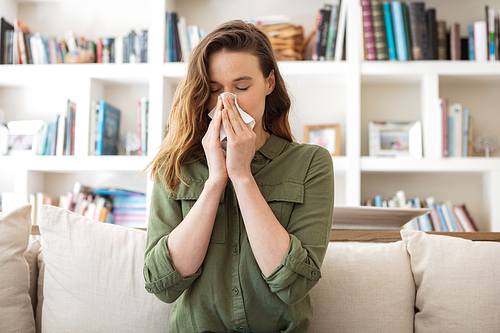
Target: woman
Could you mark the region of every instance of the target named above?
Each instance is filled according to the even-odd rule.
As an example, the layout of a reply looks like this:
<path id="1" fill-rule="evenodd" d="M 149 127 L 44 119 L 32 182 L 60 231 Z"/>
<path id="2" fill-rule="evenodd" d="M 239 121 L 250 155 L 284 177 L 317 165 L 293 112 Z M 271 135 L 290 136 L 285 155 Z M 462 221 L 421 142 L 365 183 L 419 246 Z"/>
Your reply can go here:
<path id="1" fill-rule="evenodd" d="M 176 302 L 171 311 L 170 332 L 307 332 L 313 316 L 313 306 L 308 293 L 320 278 L 320 268 L 328 244 L 333 212 L 333 170 L 331 155 L 321 146 L 294 144 L 288 121 L 290 101 L 268 38 L 253 25 L 239 21 L 230 21 L 218 27 L 204 38 L 192 52 L 186 78 L 178 90 L 171 112 L 168 131 L 157 155 L 151 163 L 154 184 L 149 222 L 144 272 L 147 290 L 166 302 Z M 253 129 L 243 121 L 236 104 L 256 121 Z M 220 130 L 222 126 L 227 136 L 226 152 L 221 149 Z M 221 98 L 223 92 L 236 94 L 236 102 L 229 96 Z M 214 108 L 215 112 L 212 121 L 207 113 Z"/>

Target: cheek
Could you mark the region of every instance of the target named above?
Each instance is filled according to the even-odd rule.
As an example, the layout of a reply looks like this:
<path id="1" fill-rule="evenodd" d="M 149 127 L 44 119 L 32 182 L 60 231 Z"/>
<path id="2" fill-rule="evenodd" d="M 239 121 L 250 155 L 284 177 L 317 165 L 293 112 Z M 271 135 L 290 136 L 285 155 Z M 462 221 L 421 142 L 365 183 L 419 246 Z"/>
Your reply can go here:
<path id="1" fill-rule="evenodd" d="M 209 112 L 215 107 L 216 107 L 217 103 L 217 99 L 218 95 L 216 94 L 211 94 L 208 101 L 208 106 L 207 108 Z"/>
<path id="2" fill-rule="evenodd" d="M 251 116 L 255 119 L 262 117 L 265 107 L 265 96 L 258 94 L 254 95 L 238 96 L 238 103 L 241 108 Z"/>

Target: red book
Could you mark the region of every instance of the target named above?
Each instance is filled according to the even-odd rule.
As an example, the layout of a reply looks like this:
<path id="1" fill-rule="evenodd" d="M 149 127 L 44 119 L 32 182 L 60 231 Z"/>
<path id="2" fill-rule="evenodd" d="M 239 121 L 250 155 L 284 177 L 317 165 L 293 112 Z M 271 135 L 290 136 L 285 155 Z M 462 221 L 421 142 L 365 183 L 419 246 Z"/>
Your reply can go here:
<path id="1" fill-rule="evenodd" d="M 465 205 L 466 204 L 463 204 L 458 206 L 464 213 L 467 219 L 470 224 L 472 230 L 475 231 L 479 231 L 479 229 L 477 227 L 477 226 L 469 213 Z"/>
<path id="2" fill-rule="evenodd" d="M 102 52 L 103 48 L 102 39 L 98 37 L 96 54 L 97 58 L 97 63 L 102 63 Z"/>
<path id="3" fill-rule="evenodd" d="M 376 54 L 375 39 L 372 14 L 370 0 L 361 0 L 362 12 L 363 22 L 364 42 L 366 55 L 366 59 L 370 61 L 376 60 Z"/>

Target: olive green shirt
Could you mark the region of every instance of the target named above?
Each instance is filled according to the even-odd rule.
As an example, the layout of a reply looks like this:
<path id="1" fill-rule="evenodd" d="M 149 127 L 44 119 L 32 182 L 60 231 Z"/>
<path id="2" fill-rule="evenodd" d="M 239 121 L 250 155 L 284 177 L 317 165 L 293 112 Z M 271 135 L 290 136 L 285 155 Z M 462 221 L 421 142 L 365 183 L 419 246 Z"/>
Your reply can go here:
<path id="1" fill-rule="evenodd" d="M 292 143 L 272 134 L 263 147 L 256 152 L 251 164 L 252 173 L 261 192 L 277 219 L 289 233 L 290 239 L 289 249 L 278 267 L 267 278 L 262 274 L 253 254 L 246 232 L 235 191 L 230 180 L 221 197 L 207 253 L 202 265 L 194 275 L 182 277 L 175 268 L 167 247 L 167 240 L 170 233 L 186 216 L 200 195 L 209 174 L 206 159 L 183 166 L 183 178 L 189 186 L 180 183 L 174 191 L 168 192 L 164 183 L 156 182 L 153 190 L 146 246 L 144 273 L 147 291 L 156 295 L 160 300 L 170 303 L 176 301 L 171 311 L 169 333 L 226 332 L 307 332 L 313 318 L 313 305 L 308 293 L 321 277 L 320 268 L 328 245 L 333 216 L 334 184 L 332 158 L 328 151 L 320 146 Z"/>

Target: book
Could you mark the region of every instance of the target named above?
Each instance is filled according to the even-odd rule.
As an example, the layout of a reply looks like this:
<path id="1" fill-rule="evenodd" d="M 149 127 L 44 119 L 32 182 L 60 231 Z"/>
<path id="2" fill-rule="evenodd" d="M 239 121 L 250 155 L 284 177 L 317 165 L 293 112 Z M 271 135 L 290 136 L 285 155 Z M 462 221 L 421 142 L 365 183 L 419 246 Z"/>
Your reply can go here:
<path id="1" fill-rule="evenodd" d="M 461 103 L 454 103 L 449 105 L 449 157 L 461 157 L 463 150 L 462 146 L 463 126 L 463 109 Z"/>
<path id="2" fill-rule="evenodd" d="M 442 204 L 435 204 L 434 206 L 436 209 L 437 210 L 441 225 L 441 231 L 450 231 L 453 229 L 449 229 L 448 226 L 448 225 L 445 219 L 441 205 Z"/>
<path id="3" fill-rule="evenodd" d="M 405 29 L 404 31 L 403 16 L 402 9 L 400 0 L 391 2 L 392 10 L 392 19 L 393 19 L 397 56 L 399 61 L 407 61 L 408 59 L 406 44 Z"/>
<path id="4" fill-rule="evenodd" d="M 370 0 L 361 0 L 362 13 L 363 25 L 364 41 L 365 41 L 364 45 L 366 57 L 366 60 L 370 61 L 377 60 L 375 44 L 375 39 L 373 23 L 372 11 L 371 7 Z"/>
<path id="5" fill-rule="evenodd" d="M 427 30 L 428 38 L 429 60 L 438 60 L 438 54 L 437 47 L 438 49 L 437 32 L 436 11 L 433 7 L 427 10 L 426 15 Z"/>
<path id="6" fill-rule="evenodd" d="M 460 24 L 455 22 L 451 24 L 450 29 L 450 52 L 451 60 L 461 60 L 461 51 L 460 30 Z"/>
<path id="7" fill-rule="evenodd" d="M 0 32 L 0 64 L 13 64 L 13 48 L 14 30 L 14 26 L 9 23 L 2 17 L 0 20 L 1 21 Z"/>
<path id="8" fill-rule="evenodd" d="M 403 17 L 403 21 L 405 37 L 405 41 L 407 56 L 408 60 L 413 60 L 413 58 L 411 48 L 412 44 L 411 37 L 409 15 L 408 10 L 408 6 L 406 2 L 401 2 L 402 13 Z"/>
<path id="9" fill-rule="evenodd" d="M 451 204 L 447 202 L 441 205 L 447 226 L 449 231 L 453 231 L 455 232 L 459 231 L 459 229 L 454 219 L 450 209 Z"/>
<path id="10" fill-rule="evenodd" d="M 334 56 L 335 49 L 335 45 L 337 34 L 337 30 L 339 10 L 339 5 L 337 4 L 333 4 L 331 10 L 330 22 L 328 32 L 328 37 L 325 58 L 327 60 L 333 60 Z"/>
<path id="11" fill-rule="evenodd" d="M 74 155 L 75 132 L 76 109 L 76 104 L 68 99 L 67 103 L 66 126 L 65 133 L 66 131 L 66 140 L 64 150 L 64 155 Z"/>
<path id="12" fill-rule="evenodd" d="M 474 60 L 475 60 L 474 41 L 474 27 L 471 23 L 468 27 L 468 45 L 469 49 L 468 56 L 469 56 L 468 59 L 473 61 Z"/>
<path id="13" fill-rule="evenodd" d="M 389 60 L 397 60 L 396 47 L 394 37 L 394 33 L 392 21 L 391 6 L 389 2 L 384 0 L 383 5 L 384 15 L 386 31 L 388 51 L 389 56 Z"/>
<path id="14" fill-rule="evenodd" d="M 343 57 L 344 45 L 345 36 L 346 32 L 346 23 L 347 9 L 349 1 L 347 0 L 340 0 L 340 8 L 339 13 L 338 30 L 335 47 L 334 60 L 337 61 L 341 61 Z"/>
<path id="15" fill-rule="evenodd" d="M 328 35 L 330 23 L 331 14 L 332 10 L 332 5 L 326 3 L 323 8 L 320 10 L 319 14 L 321 17 L 321 23 L 319 27 L 318 36 L 319 38 L 317 42 L 317 52 L 318 60 L 323 61 L 327 60 L 326 55 L 328 40 Z"/>
<path id="16" fill-rule="evenodd" d="M 448 157 L 449 155 L 449 126 L 448 115 L 449 111 L 448 102 L 447 98 L 441 98 L 440 101 L 440 108 L 442 117 L 442 156 L 444 157 Z"/>
<path id="17" fill-rule="evenodd" d="M 486 34 L 487 36 L 487 29 L 485 21 L 475 21 L 474 24 L 474 51 L 476 61 L 487 61 L 488 58 L 486 45 L 487 41 Z"/>
<path id="18" fill-rule="evenodd" d="M 118 155 L 118 147 L 120 124 L 121 111 L 102 99 L 99 103 L 99 108 L 96 145 L 96 155 L 100 156 L 103 155 Z"/>
<path id="19" fill-rule="evenodd" d="M 488 55 L 489 55 L 488 59 L 491 61 L 495 61 L 496 59 L 496 55 L 495 34 L 495 10 L 492 8 L 488 8 L 487 11 L 487 18 L 488 22 L 487 26 L 488 30 L 488 48 L 489 52 Z"/>
<path id="20" fill-rule="evenodd" d="M 470 112 L 469 107 L 465 106 L 463 109 L 463 121 L 462 119 L 463 126 L 463 130 L 462 141 L 463 139 L 462 148 L 462 156 L 467 157 L 469 152 L 469 129 L 470 121 L 469 123 L 470 117 Z"/>
<path id="21" fill-rule="evenodd" d="M 437 21 L 437 25 L 436 29 L 437 35 L 437 52 L 438 60 L 447 60 L 448 58 L 448 46 L 446 30 L 446 21 Z"/>
<path id="22" fill-rule="evenodd" d="M 388 60 L 389 56 L 387 44 L 386 30 L 384 18 L 384 11 L 383 6 L 381 0 L 371 0 L 372 13 L 373 25 L 375 41 L 375 47 L 377 60 Z"/>
<path id="23" fill-rule="evenodd" d="M 148 121 L 149 115 L 148 117 L 149 109 L 149 102 L 144 96 L 140 101 L 140 140 L 141 140 L 140 147 L 140 155 L 145 156 L 147 156 L 147 152 L 148 128 Z"/>
<path id="24" fill-rule="evenodd" d="M 429 50 L 428 31 L 425 9 L 425 4 L 422 2 L 410 2 L 408 7 L 410 24 L 411 38 L 411 44 L 412 56 L 413 60 L 430 60 Z"/>

